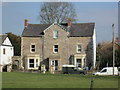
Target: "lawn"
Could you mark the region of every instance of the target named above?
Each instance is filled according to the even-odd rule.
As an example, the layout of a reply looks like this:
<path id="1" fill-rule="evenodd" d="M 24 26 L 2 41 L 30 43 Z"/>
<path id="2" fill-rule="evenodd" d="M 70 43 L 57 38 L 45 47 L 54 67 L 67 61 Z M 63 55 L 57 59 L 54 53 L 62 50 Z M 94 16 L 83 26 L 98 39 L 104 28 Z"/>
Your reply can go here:
<path id="1" fill-rule="evenodd" d="M 3 88 L 90 88 L 91 76 L 89 75 L 69 75 L 57 74 L 51 75 L 53 74 L 48 74 L 32 73 L 15 72 L 8 73 L 10 72 L 3 72 L 2 75 L 2 80 L 3 78 L 2 82 Z M 118 88 L 118 77 L 116 76 L 95 76 L 94 81 L 93 87 L 96 88 Z"/>

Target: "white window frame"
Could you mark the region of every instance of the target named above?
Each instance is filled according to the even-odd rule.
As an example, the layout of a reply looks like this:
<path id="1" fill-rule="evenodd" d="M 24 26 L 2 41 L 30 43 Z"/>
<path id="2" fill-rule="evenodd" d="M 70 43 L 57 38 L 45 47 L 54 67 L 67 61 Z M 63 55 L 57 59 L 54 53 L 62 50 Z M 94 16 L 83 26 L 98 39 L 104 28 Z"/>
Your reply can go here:
<path id="1" fill-rule="evenodd" d="M 59 49 L 59 47 L 57 44 L 58 48 L 55 48 L 55 44 L 53 47 L 53 53 L 57 53 L 60 51 L 58 50 L 58 52 L 54 51 L 56 50 L 54 49 Z"/>
<path id="2" fill-rule="evenodd" d="M 31 53 L 35 53 L 36 52 L 36 48 L 36 44 L 31 44 L 30 47 L 30 51 Z M 32 45 L 35 45 L 35 48 L 33 48 L 32 47 Z M 32 49 L 34 49 L 35 51 L 32 51 Z"/>
<path id="3" fill-rule="evenodd" d="M 82 44 L 78 44 L 77 45 L 77 53 L 81 53 L 82 51 L 82 45 L 81 45 Z M 80 48 L 79 47 L 79 45 L 80 45 L 80 47 Z M 80 52 L 79 50 L 79 49 L 80 49 Z"/>
<path id="4" fill-rule="evenodd" d="M 56 38 L 54 39 L 58 38 L 58 32 L 59 31 L 55 30 L 53 32 L 53 38 Z"/>
<path id="5" fill-rule="evenodd" d="M 34 61 L 34 63 L 30 63 L 30 58 L 29 61 L 29 68 L 35 68 L 35 59 L 33 59 Z M 34 64 L 34 67 L 30 67 L 30 64 Z"/>
<path id="6" fill-rule="evenodd" d="M 81 58 L 76 58 L 76 66 L 77 68 L 79 64 L 81 64 L 81 67 L 79 68 L 82 68 L 82 59 Z M 81 63 L 78 63 L 77 62 L 78 59 L 81 60 Z"/>
<path id="7" fill-rule="evenodd" d="M 51 65 L 55 66 L 53 65 L 55 65 L 55 61 L 53 60 L 51 61 Z"/>
<path id="8" fill-rule="evenodd" d="M 27 63 L 29 63 L 27 65 L 28 69 L 33 69 L 37 70 L 40 64 L 39 61 L 40 63 L 39 57 L 34 58 L 36 57 L 31 57 L 27 59 Z M 30 59 L 33 59 L 34 60 L 34 68 L 29 66 L 31 65 L 29 64 L 33 64 L 33 63 L 30 63 Z"/>
<path id="9" fill-rule="evenodd" d="M 36 59 L 36 68 L 39 67 L 39 61 L 40 60 Z"/>

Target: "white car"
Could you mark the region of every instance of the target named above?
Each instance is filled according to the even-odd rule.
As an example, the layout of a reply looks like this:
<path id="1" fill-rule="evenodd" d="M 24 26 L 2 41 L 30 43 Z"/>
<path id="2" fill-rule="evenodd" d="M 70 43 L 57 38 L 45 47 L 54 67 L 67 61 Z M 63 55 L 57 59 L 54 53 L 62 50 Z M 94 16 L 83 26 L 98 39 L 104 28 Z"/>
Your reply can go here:
<path id="1" fill-rule="evenodd" d="M 100 72 L 95 72 L 94 75 L 113 75 L 113 67 L 107 67 L 103 68 Z M 118 71 L 117 67 L 114 67 L 114 75 L 118 75 Z"/>
<path id="2" fill-rule="evenodd" d="M 118 67 L 118 74 L 120 77 L 120 67 Z"/>

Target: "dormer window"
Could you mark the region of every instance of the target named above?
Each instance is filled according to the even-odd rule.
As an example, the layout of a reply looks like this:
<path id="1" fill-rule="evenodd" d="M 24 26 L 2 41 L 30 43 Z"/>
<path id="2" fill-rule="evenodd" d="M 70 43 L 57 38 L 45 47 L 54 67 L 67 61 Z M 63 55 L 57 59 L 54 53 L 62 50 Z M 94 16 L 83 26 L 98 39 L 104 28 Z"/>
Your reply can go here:
<path id="1" fill-rule="evenodd" d="M 58 38 L 58 32 L 59 31 L 55 30 L 53 32 L 53 38 Z"/>

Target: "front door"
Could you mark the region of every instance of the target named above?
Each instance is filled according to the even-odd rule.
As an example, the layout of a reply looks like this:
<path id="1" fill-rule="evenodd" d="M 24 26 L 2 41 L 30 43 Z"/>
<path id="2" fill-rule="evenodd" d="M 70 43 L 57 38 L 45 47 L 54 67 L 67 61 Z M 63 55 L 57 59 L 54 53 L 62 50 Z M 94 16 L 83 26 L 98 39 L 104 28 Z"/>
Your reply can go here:
<path id="1" fill-rule="evenodd" d="M 52 60 L 52 64 L 55 68 L 55 70 L 58 70 L 58 60 Z"/>
<path id="2" fill-rule="evenodd" d="M 3 72 L 7 72 L 7 65 L 6 65 L 4 66 L 3 67 Z"/>
<path id="3" fill-rule="evenodd" d="M 55 60 L 55 70 L 58 70 L 58 60 Z"/>
<path id="4" fill-rule="evenodd" d="M 81 59 L 76 59 L 76 66 L 80 68 L 81 68 Z"/>

